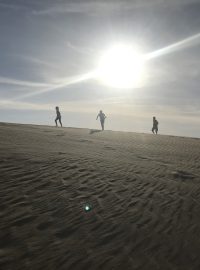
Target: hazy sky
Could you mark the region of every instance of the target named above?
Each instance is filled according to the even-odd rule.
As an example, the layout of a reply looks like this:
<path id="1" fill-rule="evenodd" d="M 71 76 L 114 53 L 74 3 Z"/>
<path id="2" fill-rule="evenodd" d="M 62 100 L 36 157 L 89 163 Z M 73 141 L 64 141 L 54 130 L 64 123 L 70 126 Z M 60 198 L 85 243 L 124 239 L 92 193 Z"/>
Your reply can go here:
<path id="1" fill-rule="evenodd" d="M 100 125 L 95 119 L 98 112 L 101 108 L 108 117 L 106 124 L 107 129 L 143 132 L 150 132 L 152 121 L 152 116 L 157 116 L 159 122 L 160 133 L 167 134 L 200 137 L 200 15 L 200 0 L 105 0 L 100 1 L 84 0 L 0 0 L 0 121 L 24 123 L 29 123 L 53 125 L 55 116 L 55 106 L 60 106 L 64 126 L 96 128 Z M 118 42 L 135 46 L 144 54 L 150 54 L 154 56 L 146 63 L 145 74 L 142 85 L 129 89 L 117 89 L 106 86 L 99 81 L 90 78 L 90 74 L 97 66 L 99 57 L 106 48 Z"/>

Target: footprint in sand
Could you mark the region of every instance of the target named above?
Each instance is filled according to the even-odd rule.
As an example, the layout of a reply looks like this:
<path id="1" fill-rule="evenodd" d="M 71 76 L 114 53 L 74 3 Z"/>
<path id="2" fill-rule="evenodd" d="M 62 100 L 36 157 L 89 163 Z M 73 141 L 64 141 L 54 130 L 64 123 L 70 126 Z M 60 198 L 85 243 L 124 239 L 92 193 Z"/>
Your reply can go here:
<path id="1" fill-rule="evenodd" d="M 179 178 L 183 180 L 190 179 L 192 179 L 196 177 L 190 173 L 186 171 L 178 170 L 179 171 L 172 172 L 173 177 L 175 178 Z"/>

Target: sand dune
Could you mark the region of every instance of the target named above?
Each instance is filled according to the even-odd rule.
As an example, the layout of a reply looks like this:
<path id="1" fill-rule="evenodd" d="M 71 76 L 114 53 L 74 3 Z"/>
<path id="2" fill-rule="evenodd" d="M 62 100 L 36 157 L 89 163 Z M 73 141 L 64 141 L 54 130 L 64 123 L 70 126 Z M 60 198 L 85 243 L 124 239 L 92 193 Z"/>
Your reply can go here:
<path id="1" fill-rule="evenodd" d="M 95 130 L 12 124 L 0 123 L 0 130 L 0 246 L 0 269 L 49 269 L 83 269 L 87 270 L 102 269 L 144 269 L 148 270 L 165 269 L 178 269 L 183 270 L 200 269 L 200 161 L 200 139 L 157 135 L 106 131 L 102 132 Z M 92 211 L 86 213 L 83 208 L 86 203 L 91 203 Z"/>

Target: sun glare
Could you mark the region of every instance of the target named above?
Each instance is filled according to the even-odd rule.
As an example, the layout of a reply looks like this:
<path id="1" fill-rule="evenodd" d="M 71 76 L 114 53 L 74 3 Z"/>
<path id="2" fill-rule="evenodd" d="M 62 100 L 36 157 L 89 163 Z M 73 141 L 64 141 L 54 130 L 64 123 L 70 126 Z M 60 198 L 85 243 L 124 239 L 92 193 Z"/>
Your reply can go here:
<path id="1" fill-rule="evenodd" d="M 138 85 L 138 84 L 141 79 L 143 71 L 144 65 L 144 58 L 131 47 L 122 45 L 116 45 L 104 53 L 100 58 L 98 68 L 98 79 L 105 84 L 112 87 L 119 88 L 130 88 Z"/>

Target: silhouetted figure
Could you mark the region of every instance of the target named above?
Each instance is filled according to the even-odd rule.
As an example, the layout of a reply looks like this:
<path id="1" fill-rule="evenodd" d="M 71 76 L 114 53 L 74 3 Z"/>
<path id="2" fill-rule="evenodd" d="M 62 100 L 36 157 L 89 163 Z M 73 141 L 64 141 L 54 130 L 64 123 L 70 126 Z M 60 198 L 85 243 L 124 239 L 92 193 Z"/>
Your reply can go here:
<path id="1" fill-rule="evenodd" d="M 155 135 L 155 132 L 157 135 L 158 131 L 158 120 L 157 122 L 155 115 L 153 118 L 153 124 L 152 131 Z"/>
<path id="2" fill-rule="evenodd" d="M 61 112 L 60 114 L 59 108 L 57 105 L 55 109 L 56 109 L 56 115 L 57 115 L 55 120 L 56 126 L 57 127 L 58 127 L 57 122 L 58 120 L 62 128 L 61 116 Z"/>
<path id="3" fill-rule="evenodd" d="M 102 111 L 101 109 L 99 113 L 97 116 L 96 120 L 97 120 L 99 116 L 100 120 L 101 125 L 103 131 L 104 129 L 104 124 L 106 116 L 105 115 Z"/>

